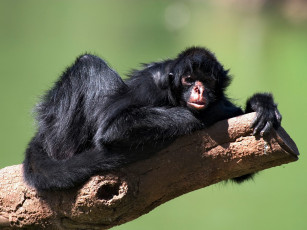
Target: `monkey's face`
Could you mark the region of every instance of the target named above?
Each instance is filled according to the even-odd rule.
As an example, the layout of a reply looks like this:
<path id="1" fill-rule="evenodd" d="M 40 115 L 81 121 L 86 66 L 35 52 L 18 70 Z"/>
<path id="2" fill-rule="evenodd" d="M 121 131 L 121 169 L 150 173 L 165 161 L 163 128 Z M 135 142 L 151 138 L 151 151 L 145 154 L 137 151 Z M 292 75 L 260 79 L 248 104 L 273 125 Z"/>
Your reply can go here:
<path id="1" fill-rule="evenodd" d="M 182 96 L 181 100 L 184 105 L 193 110 L 203 110 L 207 108 L 214 100 L 214 93 L 212 89 L 213 89 L 214 82 L 213 81 L 209 82 L 209 77 L 205 82 L 205 79 L 201 79 L 198 77 L 192 74 L 186 74 L 181 77 L 182 90 Z"/>
<path id="2" fill-rule="evenodd" d="M 174 63 L 173 71 L 175 79 L 175 87 L 177 90 L 180 102 L 184 106 L 186 106 L 190 109 L 199 111 L 204 110 L 213 103 L 223 96 L 223 91 L 227 86 L 230 79 L 227 75 L 227 71 L 224 70 L 222 66 L 211 52 L 205 49 L 192 47 L 192 48 L 186 50 L 178 56 Z"/>

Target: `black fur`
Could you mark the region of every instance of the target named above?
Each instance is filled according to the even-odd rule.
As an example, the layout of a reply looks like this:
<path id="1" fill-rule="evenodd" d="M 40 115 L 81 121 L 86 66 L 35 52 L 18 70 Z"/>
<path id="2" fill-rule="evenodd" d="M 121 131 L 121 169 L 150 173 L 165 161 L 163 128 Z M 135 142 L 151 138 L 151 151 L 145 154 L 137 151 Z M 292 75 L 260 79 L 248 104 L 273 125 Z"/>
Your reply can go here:
<path id="1" fill-rule="evenodd" d="M 74 64 L 66 70 L 37 107 L 38 130 L 35 136 L 28 145 L 24 162 L 24 172 L 25 180 L 31 185 L 41 190 L 50 189 L 54 190 L 70 188 L 84 182 L 91 176 L 99 171 L 116 169 L 124 165 L 147 157 L 165 147 L 178 137 L 209 126 L 217 121 L 240 115 L 244 113 L 241 108 L 237 107 L 228 100 L 224 93 L 231 80 L 227 72 L 211 52 L 203 48 L 193 47 L 182 52 L 176 58 L 154 63 L 147 64 L 140 70 L 133 71 L 129 79 L 123 81 L 117 73 L 98 57 L 88 54 L 78 57 Z M 255 134 L 266 134 L 272 127 L 276 128 L 280 125 L 281 117 L 270 94 L 256 94 L 247 101 L 246 112 L 256 111 L 258 115 L 254 123 Z M 250 176 L 233 179 L 240 182 L 251 177 Z"/>

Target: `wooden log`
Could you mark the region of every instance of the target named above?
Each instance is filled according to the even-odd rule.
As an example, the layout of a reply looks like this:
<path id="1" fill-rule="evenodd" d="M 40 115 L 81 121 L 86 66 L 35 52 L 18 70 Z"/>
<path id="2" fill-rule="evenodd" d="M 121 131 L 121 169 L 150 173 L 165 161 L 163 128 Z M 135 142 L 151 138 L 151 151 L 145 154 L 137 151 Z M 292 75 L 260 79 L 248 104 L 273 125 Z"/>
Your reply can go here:
<path id="1" fill-rule="evenodd" d="M 295 144 L 288 135 L 283 128 L 272 130 L 270 134 L 264 138 L 252 135 L 250 124 L 256 114 L 252 113 L 219 122 L 207 129 L 179 138 L 167 148 L 147 159 L 132 164 L 112 172 L 104 172 L 94 176 L 83 185 L 69 190 L 52 192 L 53 191 L 39 192 L 24 183 L 22 173 L 22 165 L 11 166 L 0 170 L 0 229 L 6 229 L 106 229 L 132 220 L 150 211 L 156 207 L 174 198 L 197 189 L 205 187 L 218 182 L 294 161 L 298 159 L 299 152 Z"/>

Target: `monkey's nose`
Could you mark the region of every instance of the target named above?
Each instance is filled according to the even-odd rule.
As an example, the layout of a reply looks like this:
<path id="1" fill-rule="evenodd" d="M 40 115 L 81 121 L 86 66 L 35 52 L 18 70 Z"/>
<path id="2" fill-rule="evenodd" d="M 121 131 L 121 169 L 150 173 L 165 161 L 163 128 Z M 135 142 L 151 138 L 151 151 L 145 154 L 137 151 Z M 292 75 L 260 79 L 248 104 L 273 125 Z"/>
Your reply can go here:
<path id="1" fill-rule="evenodd" d="M 203 95 L 204 89 L 205 89 L 203 84 L 199 81 L 196 81 L 195 83 L 194 92 L 200 95 Z"/>
<path id="2" fill-rule="evenodd" d="M 201 86 L 197 86 L 194 88 L 194 92 L 200 95 L 203 95 L 204 89 L 205 88 Z"/>

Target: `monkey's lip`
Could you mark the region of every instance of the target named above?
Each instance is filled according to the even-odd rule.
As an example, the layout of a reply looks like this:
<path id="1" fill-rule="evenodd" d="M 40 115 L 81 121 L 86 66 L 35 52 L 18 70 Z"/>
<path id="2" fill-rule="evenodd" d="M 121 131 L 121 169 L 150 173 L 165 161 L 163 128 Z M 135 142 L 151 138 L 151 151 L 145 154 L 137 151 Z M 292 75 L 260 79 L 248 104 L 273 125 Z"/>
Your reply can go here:
<path id="1" fill-rule="evenodd" d="M 188 105 L 196 109 L 202 109 L 206 107 L 206 103 L 204 102 L 187 102 Z"/>

